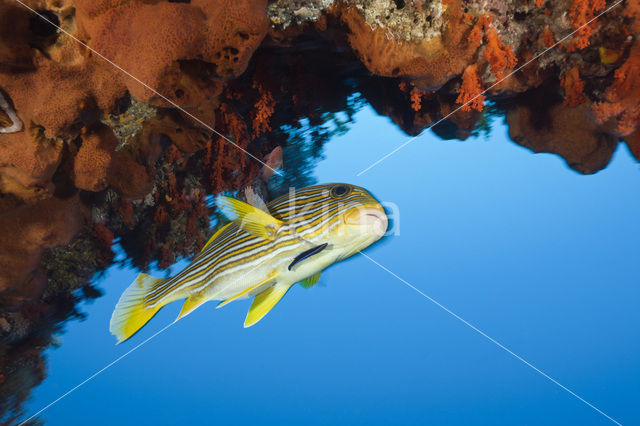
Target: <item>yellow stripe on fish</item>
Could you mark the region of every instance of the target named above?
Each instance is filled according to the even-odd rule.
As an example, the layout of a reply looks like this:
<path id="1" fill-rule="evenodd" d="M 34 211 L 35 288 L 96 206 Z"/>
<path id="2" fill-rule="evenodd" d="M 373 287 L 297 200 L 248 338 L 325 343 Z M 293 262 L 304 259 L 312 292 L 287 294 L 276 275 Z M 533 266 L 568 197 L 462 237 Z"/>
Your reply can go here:
<path id="1" fill-rule="evenodd" d="M 121 342 L 129 338 L 150 320 L 161 307 L 176 300 L 187 298 L 179 317 L 183 317 L 211 299 L 221 301 L 220 307 L 234 300 L 255 297 L 245 321 L 245 327 L 255 324 L 269 312 L 293 284 L 299 282 L 306 287 L 315 285 L 323 269 L 365 248 L 383 236 L 389 223 L 384 210 L 371 194 L 361 187 L 345 184 L 328 184 L 312 186 L 291 192 L 267 203 L 268 212 L 235 199 L 219 196 L 216 201 L 220 211 L 232 221 L 217 231 L 194 260 L 181 272 L 169 279 L 158 279 L 141 273 L 122 295 L 114 310 L 110 324 L 110 331 Z"/>

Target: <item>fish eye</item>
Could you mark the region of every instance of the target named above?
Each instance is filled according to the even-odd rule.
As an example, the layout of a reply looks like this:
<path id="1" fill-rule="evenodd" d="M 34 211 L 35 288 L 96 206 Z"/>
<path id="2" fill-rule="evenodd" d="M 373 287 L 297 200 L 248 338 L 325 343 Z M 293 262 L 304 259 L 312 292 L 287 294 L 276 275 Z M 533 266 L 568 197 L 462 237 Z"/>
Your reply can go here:
<path id="1" fill-rule="evenodd" d="M 341 198 L 347 195 L 351 192 L 351 188 L 345 185 L 337 185 L 333 187 L 332 186 L 330 194 L 334 198 Z"/>

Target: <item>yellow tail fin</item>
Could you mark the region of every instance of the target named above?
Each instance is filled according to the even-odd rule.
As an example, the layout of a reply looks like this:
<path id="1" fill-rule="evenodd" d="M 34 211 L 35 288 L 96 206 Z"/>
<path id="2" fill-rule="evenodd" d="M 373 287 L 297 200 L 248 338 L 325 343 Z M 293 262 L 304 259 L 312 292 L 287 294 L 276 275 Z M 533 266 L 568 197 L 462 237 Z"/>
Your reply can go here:
<path id="1" fill-rule="evenodd" d="M 110 321 L 110 331 L 118 340 L 118 344 L 130 338 L 156 314 L 163 305 L 160 304 L 152 308 L 144 306 L 144 297 L 157 286 L 167 279 L 156 278 L 144 273 L 140 273 L 136 279 L 124 292 L 120 298 L 115 308 Z"/>

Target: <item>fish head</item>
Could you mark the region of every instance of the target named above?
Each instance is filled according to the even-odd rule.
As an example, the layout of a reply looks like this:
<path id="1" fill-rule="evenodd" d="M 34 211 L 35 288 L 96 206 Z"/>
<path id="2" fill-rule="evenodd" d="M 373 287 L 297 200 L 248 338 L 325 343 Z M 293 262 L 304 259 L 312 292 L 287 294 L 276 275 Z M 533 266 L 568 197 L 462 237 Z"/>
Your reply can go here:
<path id="1" fill-rule="evenodd" d="M 343 250 L 344 254 L 340 257 L 346 257 L 364 249 L 384 236 L 387 230 L 389 222 L 387 215 L 382 205 L 366 190 L 358 186 L 339 184 L 332 187 L 331 196 L 345 199 L 341 203 L 339 222 L 335 227 L 329 230 L 329 239 L 334 248 Z M 347 188 L 347 194 L 343 188 Z"/>
<path id="2" fill-rule="evenodd" d="M 302 215 L 298 214 L 296 218 L 305 218 L 296 229 L 303 239 L 317 245 L 327 243 L 329 248 L 341 259 L 350 256 L 367 247 L 384 236 L 387 230 L 389 221 L 384 209 L 380 203 L 365 189 L 354 185 L 341 183 L 313 186 L 315 196 L 300 196 L 300 202 L 305 204 L 300 210 Z"/>

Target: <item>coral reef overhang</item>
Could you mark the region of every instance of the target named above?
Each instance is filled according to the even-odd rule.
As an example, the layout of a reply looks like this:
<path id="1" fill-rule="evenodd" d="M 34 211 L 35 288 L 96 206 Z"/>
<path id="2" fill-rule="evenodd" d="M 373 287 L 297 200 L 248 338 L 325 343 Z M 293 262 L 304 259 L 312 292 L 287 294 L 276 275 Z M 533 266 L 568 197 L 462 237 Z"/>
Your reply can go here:
<path id="1" fill-rule="evenodd" d="M 638 43 L 640 4 L 630 0 L 608 10 L 615 3 L 596 0 L 501 2 L 454 0 L 428 1 L 367 0 L 155 1 L 28 0 L 25 7 L 14 0 L 0 0 L 0 361 L 1 420 L 9 422 L 18 418 L 29 389 L 44 378 L 42 351 L 66 318 L 77 316 L 76 301 L 99 296 L 90 279 L 114 262 L 113 241 L 118 241 L 128 264 L 143 270 L 154 264 L 164 269 L 183 256 L 193 256 L 208 237 L 215 212 L 207 205 L 207 195 L 254 186 L 266 197 L 278 191 L 265 167 L 246 153 L 269 163 L 275 148 L 285 152 L 285 176 L 280 185 L 309 183 L 309 171 L 330 136 L 348 129 L 350 117 L 365 101 L 411 136 L 430 128 L 442 138 L 463 140 L 485 128 L 492 115 L 505 116 L 512 141 L 535 152 L 550 152 L 561 156 L 577 173 L 595 173 L 606 166 L 620 141 L 640 160 L 640 47 Z"/>

